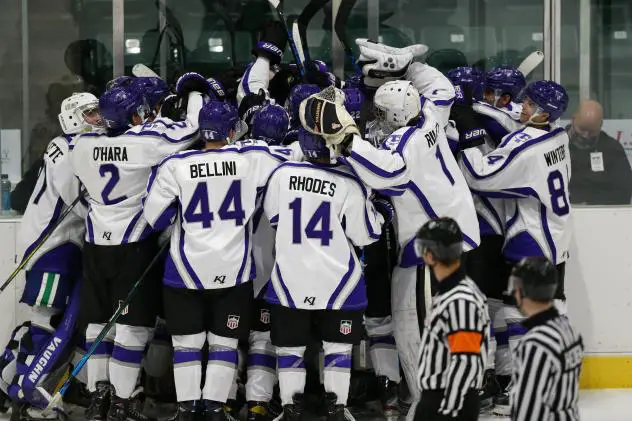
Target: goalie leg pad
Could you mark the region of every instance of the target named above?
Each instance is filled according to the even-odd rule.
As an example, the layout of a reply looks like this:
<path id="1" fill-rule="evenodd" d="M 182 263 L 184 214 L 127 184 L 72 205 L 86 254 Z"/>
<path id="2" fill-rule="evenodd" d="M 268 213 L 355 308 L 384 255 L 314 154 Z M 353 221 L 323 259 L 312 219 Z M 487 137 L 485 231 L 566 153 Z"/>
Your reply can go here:
<path id="1" fill-rule="evenodd" d="M 31 322 L 25 322 L 14 329 L 10 336 L 10 338 L 0 359 L 0 389 L 3 393 L 8 394 L 8 388 L 12 381 L 16 373 L 16 367 L 19 350 L 20 341 L 28 332 L 31 326 Z"/>

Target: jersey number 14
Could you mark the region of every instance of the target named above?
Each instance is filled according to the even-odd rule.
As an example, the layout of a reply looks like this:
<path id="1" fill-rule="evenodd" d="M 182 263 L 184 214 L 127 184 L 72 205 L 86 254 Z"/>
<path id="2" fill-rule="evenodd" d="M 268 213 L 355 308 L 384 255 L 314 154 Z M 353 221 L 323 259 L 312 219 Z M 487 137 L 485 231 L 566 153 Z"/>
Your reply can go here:
<path id="1" fill-rule="evenodd" d="M 333 233 L 330 228 L 330 215 L 331 204 L 327 201 L 323 201 L 317 208 L 305 227 L 304 231 L 306 238 L 319 239 L 322 246 L 329 246 L 330 241 L 333 237 Z M 302 244 L 302 223 L 301 218 L 302 206 L 302 202 L 301 198 L 297 198 L 288 205 L 292 213 L 292 242 L 295 244 Z"/>

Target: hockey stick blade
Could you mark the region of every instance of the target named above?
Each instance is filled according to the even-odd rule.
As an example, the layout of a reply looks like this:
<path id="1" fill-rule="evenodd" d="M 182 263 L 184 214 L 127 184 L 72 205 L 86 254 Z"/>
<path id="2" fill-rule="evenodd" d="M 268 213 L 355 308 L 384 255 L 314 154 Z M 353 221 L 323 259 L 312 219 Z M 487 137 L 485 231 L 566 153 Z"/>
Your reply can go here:
<path id="1" fill-rule="evenodd" d="M 544 53 L 538 50 L 532 53 L 524 59 L 518 67 L 518 70 L 526 77 L 536 68 L 543 62 L 544 58 Z"/>
<path id="2" fill-rule="evenodd" d="M 277 9 L 280 3 L 280 0 L 269 0 L 270 5 L 274 8 Z"/>
<path id="3" fill-rule="evenodd" d="M 303 40 L 300 34 L 298 23 L 298 21 L 294 21 L 292 27 L 292 32 L 295 42 L 299 56 L 302 62 L 305 63 L 306 59 L 306 48 Z"/>
<path id="4" fill-rule="evenodd" d="M 133 66 L 132 70 L 132 74 L 136 77 L 152 77 L 159 78 L 161 77 L 157 74 L 147 66 L 143 64 L 139 63 Z"/>
<path id="5" fill-rule="evenodd" d="M 311 61 L 311 56 L 309 52 L 309 48 L 307 34 L 307 29 L 312 19 L 330 0 L 311 0 L 302 11 L 296 22 L 298 30 L 298 37 L 295 33 L 295 39 L 298 39 L 297 44 L 301 44 L 304 52 L 305 60 Z"/>
<path id="6" fill-rule="evenodd" d="M 46 234 L 32 251 L 26 256 L 25 255 L 18 266 L 0 287 L 0 294 L 4 291 L 12 281 L 16 278 L 19 273 L 39 250 L 43 244 L 44 244 L 54 231 L 74 208 L 85 195 L 85 189 L 79 193 L 77 198 L 60 214 L 57 220 L 50 228 Z"/>
<path id="7" fill-rule="evenodd" d="M 350 46 L 347 40 L 346 30 L 349 18 L 352 10 L 357 0 L 342 0 L 337 13 L 334 25 L 334 30 L 337 36 L 344 48 L 345 53 L 352 63 L 357 73 L 360 74 L 361 70 L 356 63 L 356 59 Z"/>
<path id="8" fill-rule="evenodd" d="M 142 274 L 134 284 L 124 301 L 120 303 L 117 309 L 107 322 L 91 346 L 77 363 L 64 383 L 61 387 L 50 400 L 45 410 L 47 412 L 56 408 L 59 408 L 59 404 L 71 383 L 72 379 L 76 377 L 85 365 L 87 361 L 94 353 L 105 337 L 115 324 L 121 314 L 127 307 L 135 295 L 140 285 L 156 264 L 164 252 L 169 248 L 170 243 L 168 240 L 160 249 Z"/>

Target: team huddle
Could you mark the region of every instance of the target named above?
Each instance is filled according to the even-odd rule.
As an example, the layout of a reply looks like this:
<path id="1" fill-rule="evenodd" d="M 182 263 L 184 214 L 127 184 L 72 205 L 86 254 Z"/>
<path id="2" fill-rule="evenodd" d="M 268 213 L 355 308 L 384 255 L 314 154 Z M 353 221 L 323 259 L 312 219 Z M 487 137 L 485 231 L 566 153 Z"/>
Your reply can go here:
<path id="1" fill-rule="evenodd" d="M 552 81 L 527 82 L 517 69 L 505 66 L 488 70 L 462 66 L 445 74 L 415 59 L 417 47 L 396 48 L 359 38 L 361 75 L 340 81 L 320 62 L 309 63 L 307 76 L 280 90 L 276 81 L 286 41 L 272 26 L 253 50 L 255 59 L 237 82 L 234 99 L 219 81 L 191 72 L 180 76 L 172 91 L 159 77 L 120 77 L 111 81 L 100 98 L 81 92 L 64 100 L 59 120 L 65 135 L 51 140 L 18 236 L 27 265 L 23 302 L 31 308 L 31 320 L 15 330 L 0 363 L 0 388 L 23 419 L 37 419 L 64 381 L 79 337 L 85 335 L 85 349 L 95 347 L 84 369 L 89 398 L 86 420 L 151 421 L 143 411 L 143 364 L 158 318 L 170 335 L 177 410 L 172 421 L 220 421 L 236 419 L 238 383 L 244 385 L 248 421 L 300 420 L 305 413 L 306 348 L 318 340 L 324 356 L 320 364 L 324 408 L 328 421 L 353 420 L 348 408 L 353 346 L 367 336 L 385 418 L 393 421 L 404 415 L 410 420 L 477 419 L 480 409 L 522 420 L 577 419 L 577 396 L 562 400 L 554 387 L 536 391 L 543 396 L 524 407 L 525 381 L 513 369 L 530 359 L 523 302 L 564 301 L 564 268 L 570 243 L 568 185 L 571 174 L 567 133 L 554 123 L 565 112 L 569 99 L 563 87 Z M 582 342 L 568 326 L 560 355 L 572 349 L 578 361 L 557 371 L 579 374 Z M 552 308 L 544 323 L 567 320 Z M 400 396 L 399 384 L 405 380 L 410 396 Z M 519 307 L 507 300 L 507 292 L 517 295 Z M 116 310 L 120 314 L 111 328 L 109 319 Z"/>

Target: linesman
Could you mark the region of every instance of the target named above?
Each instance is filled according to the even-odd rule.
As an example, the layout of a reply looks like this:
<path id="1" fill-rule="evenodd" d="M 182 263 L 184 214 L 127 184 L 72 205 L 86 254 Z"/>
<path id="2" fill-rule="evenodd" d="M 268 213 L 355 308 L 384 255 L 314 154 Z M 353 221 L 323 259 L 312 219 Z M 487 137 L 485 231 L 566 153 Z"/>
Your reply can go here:
<path id="1" fill-rule="evenodd" d="M 527 319 L 521 323 L 528 329 L 527 334 L 521 339 L 514 353 L 514 371 L 512 377 L 514 386 L 510 395 L 512 421 L 560 420 L 569 421 L 579 421 L 578 405 L 580 372 L 583 356 L 583 344 L 581 336 L 572 328 L 567 317 L 559 314 L 553 303 L 554 296 L 558 285 L 556 267 L 544 257 L 530 257 L 522 259 L 514 268 L 509 281 L 509 289 L 518 307 Z"/>
<path id="2" fill-rule="evenodd" d="M 438 293 L 435 297 L 423 330 L 418 378 L 421 394 L 420 402 L 416 404 L 415 421 L 455 420 L 462 421 L 474 421 L 478 419 L 479 409 L 478 389 L 482 386 L 489 335 L 489 317 L 485 298 L 473 281 L 466 277 L 461 264 L 461 256 L 463 248 L 463 235 L 457 223 L 452 218 L 440 218 L 426 222 L 417 233 L 415 245 L 416 252 L 432 270 L 438 282 Z"/>

